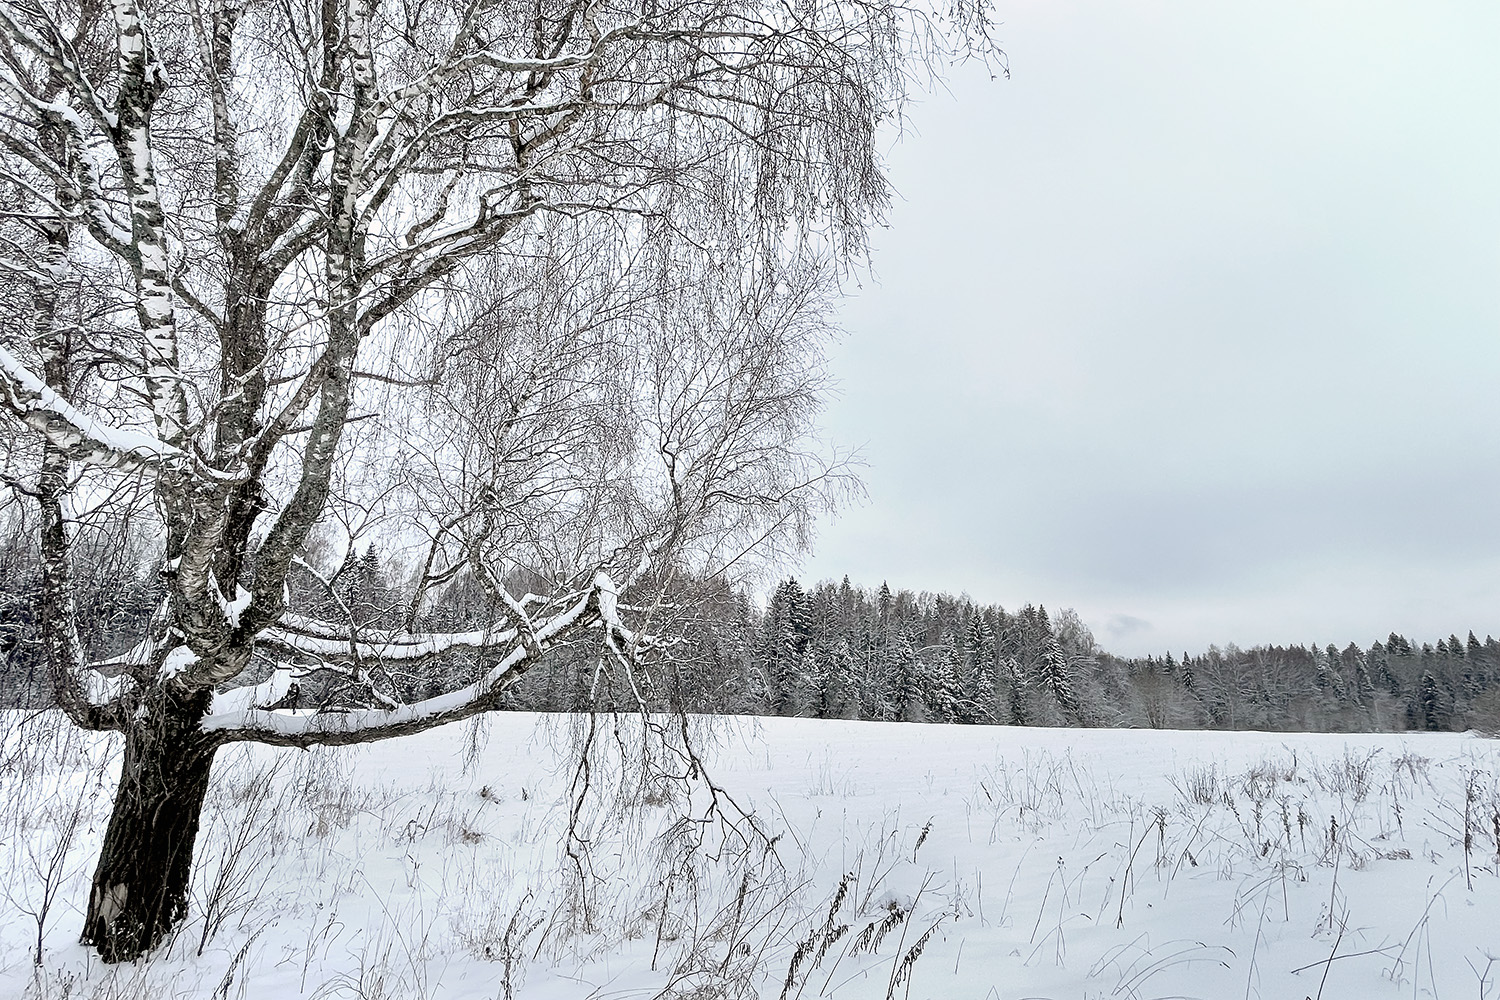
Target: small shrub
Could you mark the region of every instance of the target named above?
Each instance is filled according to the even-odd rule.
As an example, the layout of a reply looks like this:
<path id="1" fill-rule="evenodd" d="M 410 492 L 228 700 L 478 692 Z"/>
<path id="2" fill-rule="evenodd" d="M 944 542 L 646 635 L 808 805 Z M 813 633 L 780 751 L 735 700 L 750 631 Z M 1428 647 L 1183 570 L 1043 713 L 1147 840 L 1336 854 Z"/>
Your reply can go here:
<path id="1" fill-rule="evenodd" d="M 1174 780 L 1173 784 L 1181 795 L 1193 804 L 1206 806 L 1219 803 L 1224 797 L 1226 793 L 1216 764 L 1189 768 L 1183 773 L 1180 782 Z"/>
<path id="2" fill-rule="evenodd" d="M 1362 755 L 1346 749 L 1342 758 L 1314 771 L 1314 777 L 1321 788 L 1355 804 L 1363 802 L 1368 796 L 1373 786 L 1373 764 L 1380 751 L 1372 750 Z"/>

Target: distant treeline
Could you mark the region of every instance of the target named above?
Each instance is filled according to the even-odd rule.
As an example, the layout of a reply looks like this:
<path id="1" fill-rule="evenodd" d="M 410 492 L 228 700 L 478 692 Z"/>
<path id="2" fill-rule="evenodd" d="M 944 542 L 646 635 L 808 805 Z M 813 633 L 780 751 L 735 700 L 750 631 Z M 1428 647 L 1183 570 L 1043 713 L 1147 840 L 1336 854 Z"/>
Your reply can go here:
<path id="1" fill-rule="evenodd" d="M 679 709 L 695 712 L 969 724 L 1342 731 L 1500 729 L 1500 642 L 1469 633 L 1418 646 L 1395 632 L 1365 648 L 1358 645 L 1212 646 L 1205 653 L 1124 658 L 1104 652 L 1075 612 L 1028 605 L 1014 611 L 950 595 L 854 586 L 847 578 L 806 589 L 793 578 L 779 583 L 761 608 L 743 592 L 713 581 L 677 580 L 652 613 L 651 631 L 664 639 L 626 686 L 616 671 L 594 670 L 598 651 L 584 646 L 558 649 L 507 693 L 504 708 L 576 712 L 589 707 Z M 293 607 L 304 614 L 363 629 L 459 630 L 480 625 L 493 614 L 478 587 L 462 577 L 417 609 L 372 546 L 321 576 L 310 570 L 293 579 Z M 0 705 L 37 707 L 50 700 L 37 630 L 41 614 L 34 558 L 17 538 L 0 546 Z M 105 547 L 81 555 L 78 577 L 89 584 L 77 611 L 85 654 L 99 660 L 136 643 L 161 595 L 156 575 L 130 570 Z M 484 669 L 483 654 L 469 653 L 407 675 L 395 664 L 370 663 L 368 673 L 390 679 L 411 699 L 439 692 L 455 675 L 474 676 Z M 346 677 L 299 664 L 303 707 L 360 705 L 367 694 Z M 260 674 L 273 668 L 268 654 Z"/>
<path id="2" fill-rule="evenodd" d="M 681 660 L 668 699 L 693 710 L 832 718 L 1012 725 L 1113 726 L 1311 731 L 1500 729 L 1500 642 L 1469 633 L 1418 646 L 1395 632 L 1363 649 L 1359 645 L 1211 646 L 1205 653 L 1124 658 L 1104 652 L 1074 611 L 1027 605 L 1014 612 L 951 595 L 859 588 L 846 580 L 805 589 L 793 578 L 776 586 L 763 613 L 742 600 L 720 602 L 720 614 L 701 626 L 696 657 Z"/>

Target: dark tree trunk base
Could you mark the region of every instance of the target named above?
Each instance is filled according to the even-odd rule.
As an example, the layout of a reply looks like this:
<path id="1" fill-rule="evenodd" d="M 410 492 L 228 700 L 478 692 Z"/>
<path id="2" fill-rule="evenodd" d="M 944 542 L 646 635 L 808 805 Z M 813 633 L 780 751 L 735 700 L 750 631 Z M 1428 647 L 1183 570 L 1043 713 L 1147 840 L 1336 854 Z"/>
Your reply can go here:
<path id="1" fill-rule="evenodd" d="M 209 705 L 210 692 L 200 691 L 189 694 L 155 693 L 148 699 L 143 716 L 128 729 L 121 777 L 94 878 L 81 941 L 94 946 L 106 962 L 132 961 L 161 943 L 186 914 L 192 858 L 217 743 L 200 732 L 197 725 Z"/>

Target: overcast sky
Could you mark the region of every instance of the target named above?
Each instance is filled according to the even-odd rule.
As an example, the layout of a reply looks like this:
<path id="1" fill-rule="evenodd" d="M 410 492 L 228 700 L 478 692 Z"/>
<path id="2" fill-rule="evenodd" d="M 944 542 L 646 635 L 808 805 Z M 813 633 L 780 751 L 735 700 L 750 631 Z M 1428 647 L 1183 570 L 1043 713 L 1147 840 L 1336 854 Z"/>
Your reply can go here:
<path id="1" fill-rule="evenodd" d="M 889 159 L 899 199 L 876 243 L 877 281 L 863 283 L 842 311 L 848 335 L 832 356 L 841 391 L 824 420 L 834 441 L 863 446 L 869 502 L 826 524 L 799 577 L 964 593 L 1014 609 L 1027 602 L 1077 608 L 1106 649 L 1126 653 L 1201 651 L 1208 643 L 1370 642 L 1394 629 L 1420 640 L 1500 629 L 1500 3 L 1473 2 L 1106 0 L 998 0 L 1011 80 L 964 68 L 950 75 L 951 92 L 924 96 Z"/>

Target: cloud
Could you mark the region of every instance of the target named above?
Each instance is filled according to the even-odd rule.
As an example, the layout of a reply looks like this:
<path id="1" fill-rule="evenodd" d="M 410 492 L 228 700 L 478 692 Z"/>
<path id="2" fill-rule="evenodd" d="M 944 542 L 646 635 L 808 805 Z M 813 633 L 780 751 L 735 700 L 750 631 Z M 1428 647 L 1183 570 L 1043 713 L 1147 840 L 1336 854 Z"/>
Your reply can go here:
<path id="1" fill-rule="evenodd" d="M 1418 19 L 1394 8 L 1352 26 L 1329 7 L 1272 0 L 1270 21 L 1299 24 L 1299 31 L 1248 42 L 1227 5 L 1021 2 L 1005 18 L 1015 80 L 997 84 L 980 66 L 954 70 L 951 91 L 912 108 L 913 138 L 891 152 L 892 181 L 906 194 L 873 238 L 880 276 L 839 309 L 850 335 L 830 351 L 841 392 L 823 416 L 830 440 L 868 443 L 870 505 L 824 526 L 807 577 L 972 595 L 977 602 L 1078 608 L 1113 653 L 1356 638 L 1499 633 L 1500 555 L 1500 466 L 1475 459 L 1493 453 L 1500 420 L 1500 306 L 1491 279 L 1500 265 L 1499 145 L 1482 128 L 1500 73 L 1481 47 L 1500 29 L 1500 4 L 1485 6 L 1484 31 L 1474 28 L 1475 6 L 1425 5 Z"/>
<path id="2" fill-rule="evenodd" d="M 1129 615 L 1116 613 L 1108 619 L 1105 627 L 1111 636 L 1118 639 L 1140 632 L 1153 630 L 1152 624 L 1147 620 Z"/>

